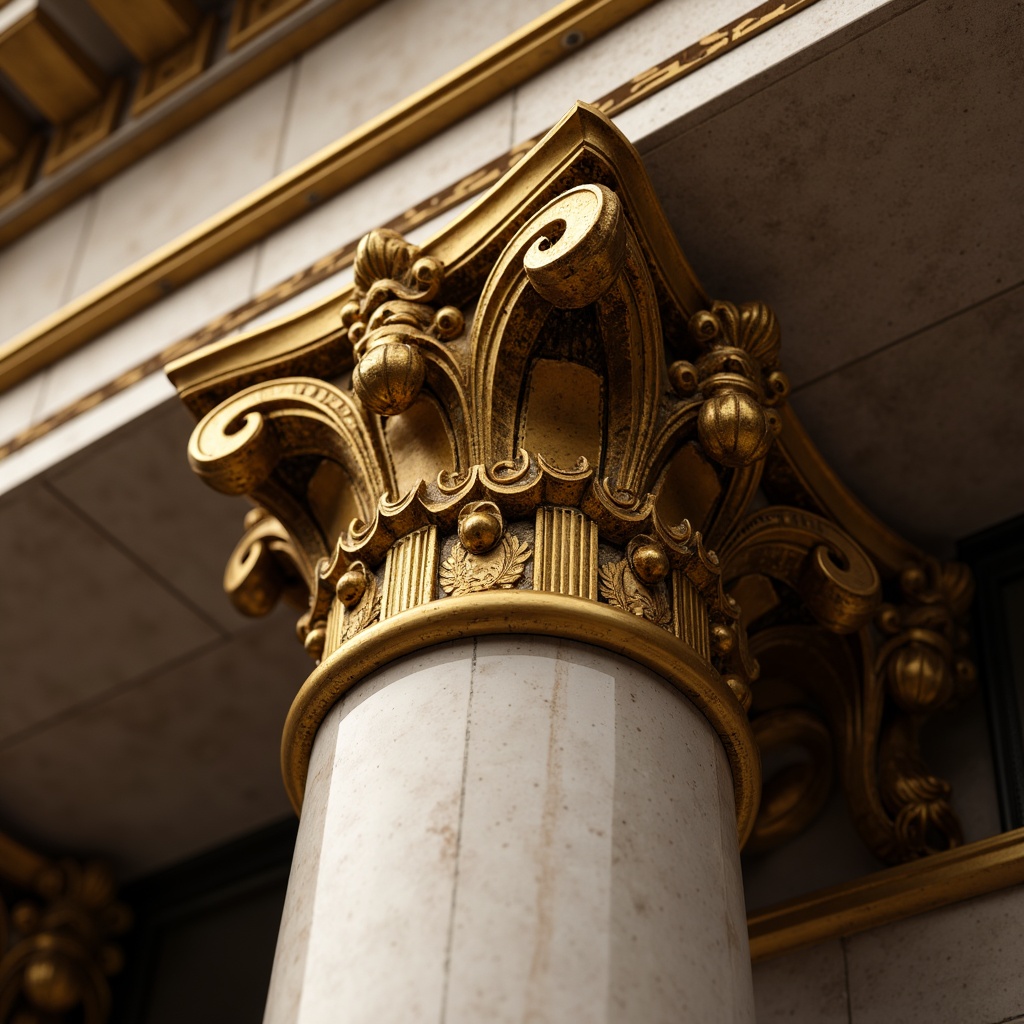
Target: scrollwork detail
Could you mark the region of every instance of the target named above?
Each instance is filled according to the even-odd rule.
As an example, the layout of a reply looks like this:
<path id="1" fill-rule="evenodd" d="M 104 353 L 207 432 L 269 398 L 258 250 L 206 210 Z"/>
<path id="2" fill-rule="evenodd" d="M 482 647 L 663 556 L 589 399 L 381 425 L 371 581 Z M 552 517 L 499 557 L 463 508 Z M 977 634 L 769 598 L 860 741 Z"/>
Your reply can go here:
<path id="1" fill-rule="evenodd" d="M 517 587 L 529 574 L 529 525 L 545 507 L 568 511 L 532 542 L 573 550 L 558 524 L 583 519 L 587 528 L 587 578 L 570 586 L 541 578 L 542 588 L 574 600 L 598 600 L 673 632 L 737 699 L 762 737 L 784 735 L 811 752 L 817 776 L 804 769 L 770 789 L 755 846 L 791 838 L 820 803 L 825 761 L 832 759 L 865 844 L 885 860 L 899 861 L 958 841 L 947 788 L 921 762 L 916 733 L 925 715 L 954 705 L 974 684 L 962 623 L 971 588 L 964 571 L 932 561 L 872 519 L 815 454 L 786 401 L 790 385 L 780 365 L 781 327 L 766 303 L 711 301 L 694 281 L 678 290 L 687 268 L 667 225 L 639 221 L 634 190 L 560 174 L 501 209 L 500 217 L 461 251 L 448 234 L 429 252 L 388 231 L 371 232 L 358 247 L 353 291 L 339 313 L 355 362 L 351 387 L 299 376 L 246 386 L 201 421 L 191 449 L 195 471 L 223 492 L 249 494 L 288 530 L 259 526 L 237 553 L 236 591 L 251 609 L 262 609 L 287 588 L 291 555 L 311 596 L 298 633 L 316 659 L 374 624 L 439 599 L 437 584 L 450 596 Z M 796 695 L 800 708 L 781 709 L 770 696 L 777 685 Z M 316 458 L 337 463 L 317 481 L 327 492 L 312 489 Z M 343 487 L 344 476 L 354 492 L 317 517 Z M 446 301 L 475 311 L 467 331 L 460 310 Z"/>

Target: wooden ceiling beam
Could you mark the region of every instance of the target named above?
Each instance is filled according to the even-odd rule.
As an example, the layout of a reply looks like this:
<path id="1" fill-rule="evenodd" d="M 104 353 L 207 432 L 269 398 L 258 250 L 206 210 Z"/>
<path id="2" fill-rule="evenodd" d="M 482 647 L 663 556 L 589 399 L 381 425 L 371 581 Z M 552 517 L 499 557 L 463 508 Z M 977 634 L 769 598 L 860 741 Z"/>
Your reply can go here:
<path id="1" fill-rule="evenodd" d="M 6 165 L 20 153 L 27 142 L 32 128 L 31 122 L 21 109 L 0 91 L 0 166 Z"/>
<path id="2" fill-rule="evenodd" d="M 88 0 L 91 7 L 95 10 L 123 44 L 140 62 L 145 64 L 158 59 L 186 41 L 201 21 L 200 11 L 191 0 Z"/>
<path id="3" fill-rule="evenodd" d="M 79 115 L 102 98 L 106 84 L 105 76 L 64 31 L 40 9 L 40 3 L 21 0 L 0 10 L 0 70 L 20 94 L 50 123 L 59 124 Z"/>

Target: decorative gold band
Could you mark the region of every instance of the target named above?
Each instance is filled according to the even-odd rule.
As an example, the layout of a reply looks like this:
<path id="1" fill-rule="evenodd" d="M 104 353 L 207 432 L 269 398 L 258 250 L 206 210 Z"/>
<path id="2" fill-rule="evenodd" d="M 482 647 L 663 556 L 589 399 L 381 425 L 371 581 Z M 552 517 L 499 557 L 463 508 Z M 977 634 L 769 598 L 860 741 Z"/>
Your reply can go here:
<path id="1" fill-rule="evenodd" d="M 722 740 L 733 771 L 738 831 L 741 846 L 753 828 L 761 785 L 761 767 L 754 736 L 742 707 L 715 671 L 671 633 L 642 618 L 584 599 L 548 593 L 519 590 L 472 594 L 423 604 L 364 629 L 318 666 L 299 691 L 288 714 L 283 735 L 281 757 L 285 788 L 297 812 L 301 807 L 312 746 L 318 728 L 337 701 L 373 671 L 404 656 L 447 641 L 494 634 L 529 634 L 577 640 L 622 655 L 656 672 L 686 695 L 710 722 Z"/>
<path id="2" fill-rule="evenodd" d="M 752 914 L 748 919 L 751 957 L 755 961 L 765 960 L 839 937 L 851 935 L 1024 883 L 1024 829 L 1018 829 L 867 875 L 843 884 L 823 889 Z"/>

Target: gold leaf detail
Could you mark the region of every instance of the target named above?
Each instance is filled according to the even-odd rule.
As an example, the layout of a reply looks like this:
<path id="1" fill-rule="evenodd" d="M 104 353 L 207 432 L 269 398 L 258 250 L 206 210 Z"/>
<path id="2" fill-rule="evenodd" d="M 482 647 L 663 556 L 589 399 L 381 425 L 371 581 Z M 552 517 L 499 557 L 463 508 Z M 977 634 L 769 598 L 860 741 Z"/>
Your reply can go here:
<path id="1" fill-rule="evenodd" d="M 529 545 L 510 534 L 506 534 L 495 548 L 485 554 L 472 554 L 458 543 L 443 563 L 440 572 L 440 582 L 445 591 L 453 597 L 493 589 L 508 589 L 515 585 L 523 574 L 525 565 L 531 553 Z"/>
<path id="2" fill-rule="evenodd" d="M 631 570 L 627 558 L 620 561 L 602 565 L 599 570 L 601 596 L 613 606 L 650 621 L 659 626 L 666 627 L 671 623 L 671 612 L 668 600 L 661 585 L 649 586 L 642 583 Z"/>
<path id="3" fill-rule="evenodd" d="M 381 592 L 373 573 L 366 573 L 366 589 L 360 601 L 352 608 L 345 611 L 339 639 L 341 644 L 371 624 L 379 618 L 381 607 Z"/>

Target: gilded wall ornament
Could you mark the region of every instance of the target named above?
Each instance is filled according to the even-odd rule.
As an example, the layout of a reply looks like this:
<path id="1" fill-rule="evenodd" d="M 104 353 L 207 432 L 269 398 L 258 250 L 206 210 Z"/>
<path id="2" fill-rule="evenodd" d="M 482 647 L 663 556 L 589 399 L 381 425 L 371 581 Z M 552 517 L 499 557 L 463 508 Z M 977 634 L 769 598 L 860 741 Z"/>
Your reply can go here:
<path id="1" fill-rule="evenodd" d="M 0 894 L 0 1021 L 81 1022 L 85 1024 L 106 1024 L 111 1006 L 109 978 L 120 970 L 124 958 L 115 940 L 130 927 L 131 915 L 127 907 L 118 900 L 111 871 L 99 862 L 80 863 L 71 859 L 49 860 L 0 834 L 0 877 L 6 895 L 15 895 L 9 910 Z"/>
<path id="2" fill-rule="evenodd" d="M 363 570 L 358 572 L 348 571 L 338 585 L 337 592 L 340 603 L 345 612 L 341 613 L 341 624 L 337 641 L 331 649 L 351 638 L 378 619 L 381 611 L 382 595 L 375 577 Z M 362 581 L 358 586 L 353 583 L 357 579 Z"/>
<path id="3" fill-rule="evenodd" d="M 224 493 L 249 495 L 271 518 L 251 525 L 232 576 L 235 598 L 257 613 L 302 581 L 310 603 L 298 631 L 320 664 L 293 708 L 286 731 L 285 780 L 297 805 L 316 724 L 351 677 L 406 649 L 420 630 L 425 643 L 489 628 L 553 631 L 642 657 L 650 649 L 655 665 L 707 714 L 732 760 L 741 833 L 764 850 L 809 827 L 828 795 L 833 764 L 860 835 L 877 856 L 898 862 L 960 841 L 947 789 L 921 762 L 918 735 L 926 716 L 963 698 L 973 684 L 962 633 L 970 586 L 961 569 L 936 563 L 868 514 L 832 475 L 788 406 L 779 323 L 765 302 L 713 301 L 693 275 L 651 191 L 637 154 L 600 113 L 579 105 L 482 200 L 430 243 L 418 248 L 390 231 L 371 232 L 358 247 L 354 285 L 315 312 L 185 359 L 169 369 L 199 421 L 188 450 L 195 472 Z M 760 779 L 755 745 L 801 755 L 766 782 L 764 812 L 754 821 Z M 366 590 L 346 575 L 358 565 Z M 382 575 L 379 614 L 372 593 Z"/>

